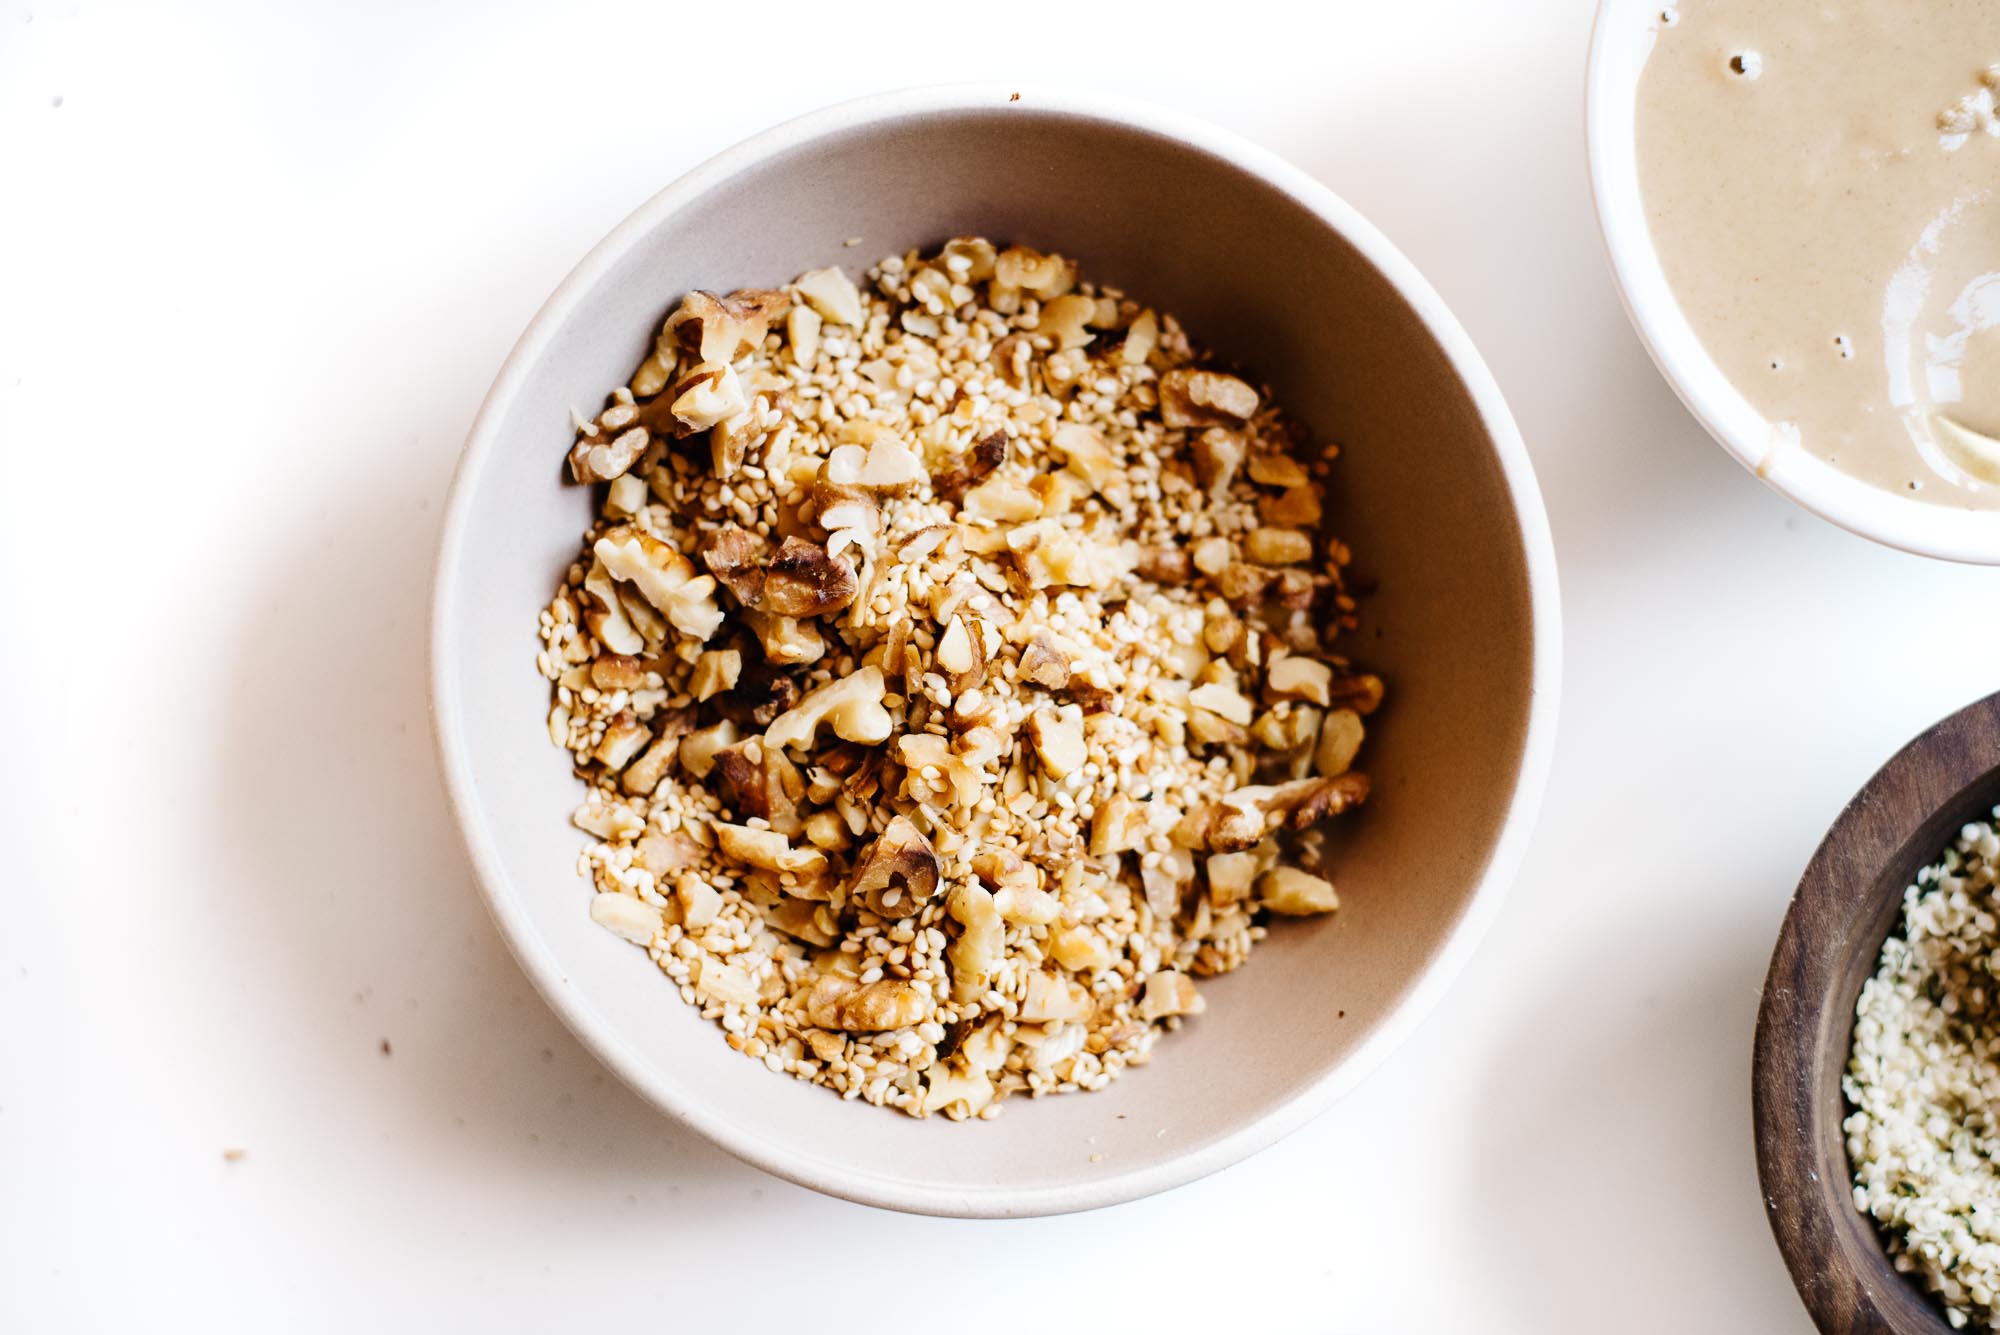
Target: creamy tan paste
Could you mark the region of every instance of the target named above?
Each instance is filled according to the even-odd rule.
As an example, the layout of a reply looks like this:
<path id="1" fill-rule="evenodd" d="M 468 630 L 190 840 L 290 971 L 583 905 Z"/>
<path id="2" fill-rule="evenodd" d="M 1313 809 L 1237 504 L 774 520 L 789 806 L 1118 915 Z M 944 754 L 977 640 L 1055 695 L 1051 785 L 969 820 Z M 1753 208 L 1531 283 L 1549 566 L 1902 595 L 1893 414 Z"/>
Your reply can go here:
<path id="1" fill-rule="evenodd" d="M 2000 0 L 1690 0 L 1658 13 L 1656 44 L 1642 75 L 1636 124 L 1641 186 L 1656 247 L 1679 304 L 1717 366 L 1773 425 L 1775 448 L 1801 447 L 1870 484 L 1961 508 L 2000 508 L 2000 122 Z"/>

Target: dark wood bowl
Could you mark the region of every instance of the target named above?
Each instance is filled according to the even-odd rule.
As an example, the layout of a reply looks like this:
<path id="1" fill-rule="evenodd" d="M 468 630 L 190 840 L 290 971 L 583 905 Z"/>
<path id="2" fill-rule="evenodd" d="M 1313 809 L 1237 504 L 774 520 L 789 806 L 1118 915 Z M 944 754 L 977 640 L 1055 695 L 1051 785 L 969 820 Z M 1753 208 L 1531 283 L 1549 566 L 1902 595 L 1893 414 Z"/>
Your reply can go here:
<path id="1" fill-rule="evenodd" d="M 1806 869 L 1784 922 L 1767 977 L 1755 1040 L 1753 1100 L 1759 1170 L 1769 1221 L 1802 1299 L 1822 1333 L 1950 1334 L 1942 1306 L 1914 1279 L 1894 1270 L 1873 1220 L 1856 1209 L 1842 1123 L 1848 1111 L 1841 1090 L 1860 988 L 1877 966 L 1882 945 L 1899 920 L 1903 892 L 1920 868 L 1935 861 L 1964 823 L 1985 818 L 2000 799 L 2000 693 L 1953 714 L 1918 737 L 1883 766 L 1839 815 Z"/>

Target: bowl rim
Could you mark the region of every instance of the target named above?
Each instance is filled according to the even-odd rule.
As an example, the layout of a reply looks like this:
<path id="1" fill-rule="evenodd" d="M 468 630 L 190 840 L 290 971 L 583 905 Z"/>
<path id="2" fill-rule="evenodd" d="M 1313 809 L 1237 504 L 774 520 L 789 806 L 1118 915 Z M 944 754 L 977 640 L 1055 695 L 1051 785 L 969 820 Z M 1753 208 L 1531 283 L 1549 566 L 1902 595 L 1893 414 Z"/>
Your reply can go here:
<path id="1" fill-rule="evenodd" d="M 1875 1223 L 1854 1208 L 1843 1126 L 1847 1110 L 1837 1077 L 1846 1069 L 1856 1002 L 1886 939 L 1900 929 L 1902 889 L 1916 870 L 1933 860 L 1965 820 L 1982 817 L 2000 795 L 2000 692 L 1971 702 L 1926 728 L 1879 767 L 1834 818 L 1805 869 L 1781 925 L 1762 991 L 1752 1053 L 1752 1124 L 1759 1181 L 1772 1234 L 1804 1305 L 1822 1331 L 1949 1332 L 1935 1298 L 1894 1269 Z M 1872 1274 L 1850 1274 L 1856 1235 Z M 1826 1100 L 1828 1061 L 1837 1063 L 1831 1104 Z"/>
<path id="2" fill-rule="evenodd" d="M 1023 84 L 982 82 L 918 87 L 846 100 L 790 119 L 720 152 L 653 195 L 588 252 L 540 308 L 506 358 L 471 427 L 451 483 L 441 528 L 431 603 L 429 700 L 435 745 L 448 796 L 483 898 L 510 951 L 545 1001 L 594 1055 L 648 1102 L 737 1157 L 774 1175 L 839 1198 L 912 1213 L 985 1218 L 1065 1213 L 1124 1202 L 1191 1182 L 1261 1150 L 1318 1115 L 1370 1073 L 1431 1009 L 1482 938 L 1526 852 L 1551 764 L 1560 681 L 1560 611 L 1554 550 L 1544 505 L 1524 442 L 1493 378 L 1461 326 L 1409 260 L 1333 191 L 1269 150 L 1190 116 L 1127 98 Z M 464 544 L 474 494 L 493 457 L 498 430 L 524 383 L 584 295 L 629 247 L 661 221 L 731 175 L 825 136 L 913 116 L 990 111 L 1012 105 L 1039 113 L 1115 124 L 1159 135 L 1220 159 L 1283 192 L 1339 234 L 1378 270 L 1417 316 L 1465 387 L 1493 449 L 1520 533 L 1531 618 L 1530 695 L 1519 766 L 1500 832 L 1474 890 L 1432 957 L 1359 1048 L 1286 1101 L 1202 1146 L 1145 1167 L 1048 1186 L 941 1189 L 858 1169 L 746 1133 L 664 1083 L 570 982 L 528 918 L 486 823 L 472 775 L 462 703 L 451 688 L 461 669 L 457 637 Z"/>
<path id="3" fill-rule="evenodd" d="M 1646 350 L 1683 405 L 1719 444 L 1764 483 L 1810 512 L 1859 536 L 1918 555 L 1972 564 L 2000 564 L 2000 514 L 1914 500 L 1860 481 L 1798 448 L 1775 448 L 1775 430 L 1715 364 L 1675 299 L 1654 246 L 1639 188 L 1636 145 L 1632 133 L 1638 85 L 1614 79 L 1615 44 L 1627 38 L 1621 24 L 1626 15 L 1663 6 L 1663 0 L 1599 0 L 1589 41 L 1584 100 L 1586 151 L 1595 221 L 1622 306 Z"/>

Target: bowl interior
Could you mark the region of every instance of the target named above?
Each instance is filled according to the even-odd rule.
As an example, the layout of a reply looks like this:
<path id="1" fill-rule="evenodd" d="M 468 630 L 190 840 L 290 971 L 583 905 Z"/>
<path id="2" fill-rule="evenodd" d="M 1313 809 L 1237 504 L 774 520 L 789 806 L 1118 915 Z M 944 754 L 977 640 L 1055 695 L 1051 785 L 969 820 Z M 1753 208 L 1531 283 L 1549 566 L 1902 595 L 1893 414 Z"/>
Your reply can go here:
<path id="1" fill-rule="evenodd" d="M 1536 674 L 1553 660 L 1552 587 L 1531 588 L 1530 557 L 1547 549 L 1539 502 L 1517 452 L 1511 477 L 1494 445 L 1492 422 L 1428 325 L 1362 250 L 1258 170 L 1113 118 L 996 99 L 989 105 L 838 118 L 813 133 L 755 140 L 647 205 L 583 265 L 524 339 L 483 414 L 459 477 L 439 579 L 436 688 L 442 753 L 481 878 L 517 954 L 556 1007 L 607 1062 L 649 1096 L 751 1161 L 824 1190 L 905 1208 L 984 1215 L 1085 1207 L 1169 1185 L 1256 1147 L 1310 1113 L 1296 1101 L 1353 1073 L 1454 936 L 1490 875 L 1534 754 Z M 1156 1061 L 1100 1094 L 1011 1103 L 996 1122 L 913 1121 L 774 1075 L 731 1051 L 639 952 L 591 923 L 575 861 L 584 838 L 566 819 L 583 792 L 546 735 L 547 685 L 534 671 L 535 619 L 589 522 L 589 498 L 561 477 L 572 407 L 591 413 L 636 365 L 665 311 L 687 288 L 768 285 L 820 264 L 860 269 L 879 256 L 965 232 L 1018 241 L 1080 257 L 1087 273 L 1181 317 L 1198 338 L 1259 373 L 1322 439 L 1348 446 L 1334 478 L 1330 521 L 1381 585 L 1349 652 L 1389 679 L 1391 697 L 1363 756 L 1378 795 L 1342 832 L 1337 916 L 1278 926 L 1247 969 L 1208 986 L 1209 1012 L 1160 1045 Z"/>
<path id="2" fill-rule="evenodd" d="M 1837 819 L 1802 879 L 1773 958 L 1759 1025 L 1754 1080 L 1759 1163 L 1774 1231 L 1807 1305 L 1824 1329 L 1909 1332 L 1947 1331 L 1941 1308 L 1916 1283 L 1894 1271 L 1875 1223 L 1853 1206 L 1851 1168 L 1842 1125 L 1848 1112 L 1841 1089 L 1862 985 L 1876 970 L 1884 940 L 1899 927 L 1903 892 L 1921 868 L 1935 861 L 1965 823 L 1986 818 L 2000 798 L 2000 695 L 1969 707 L 1931 729 L 1885 765 Z"/>
<path id="3" fill-rule="evenodd" d="M 1817 514 L 1860 535 L 1918 554 L 1989 564 L 2000 563 L 2000 515 L 1927 504 L 1863 483 L 1799 448 L 1776 449 L 1774 428 L 1714 364 L 1673 295 L 1653 244 L 1642 195 L 1635 133 L 1638 81 L 1658 34 L 1662 0 L 1600 0 L 1590 57 L 1586 114 L 1590 173 L 1599 223 L 1625 307 L 1655 362 L 1688 409 L 1731 454 L 1779 492 Z"/>

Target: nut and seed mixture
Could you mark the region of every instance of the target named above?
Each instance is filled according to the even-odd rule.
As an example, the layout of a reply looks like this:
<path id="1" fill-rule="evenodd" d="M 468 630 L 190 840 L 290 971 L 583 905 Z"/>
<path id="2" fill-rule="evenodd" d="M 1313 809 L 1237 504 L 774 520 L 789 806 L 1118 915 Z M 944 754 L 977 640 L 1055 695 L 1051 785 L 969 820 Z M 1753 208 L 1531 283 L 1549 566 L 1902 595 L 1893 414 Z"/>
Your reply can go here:
<path id="1" fill-rule="evenodd" d="M 781 289 L 689 294 L 667 319 L 651 354 L 595 420 L 579 421 L 569 460 L 575 481 L 602 486 L 601 515 L 541 619 L 540 669 L 555 685 L 549 730 L 591 789 L 574 822 L 599 840 L 581 854 L 596 922 L 639 945 L 737 1050 L 778 1071 L 917 1116 L 992 1117 L 1005 1095 L 1102 1088 L 1204 1004 L 1197 981 L 1241 965 L 1270 918 L 1336 909 L 1322 822 L 1365 800 L 1367 777 L 1351 767 L 1384 687 L 1332 648 L 1355 620 L 1342 544 L 1317 536 L 1329 462 L 1256 386 L 1213 365 L 1171 317 L 1086 282 L 1064 257 L 960 237 L 933 254 L 885 258 L 859 286 L 840 268 L 813 270 Z"/>
<path id="2" fill-rule="evenodd" d="M 1897 1270 L 1919 1274 L 1944 1303 L 1951 1325 L 2000 1329 L 2000 889 L 2000 837 L 1991 823 L 1968 824 L 1940 862 L 1922 870 L 1904 895 L 1903 933 L 1886 941 L 1878 970 L 1862 989 L 1844 1092 L 1854 1110 L 1844 1123 L 1854 1174 L 1854 1204 L 1881 1226 Z"/>

